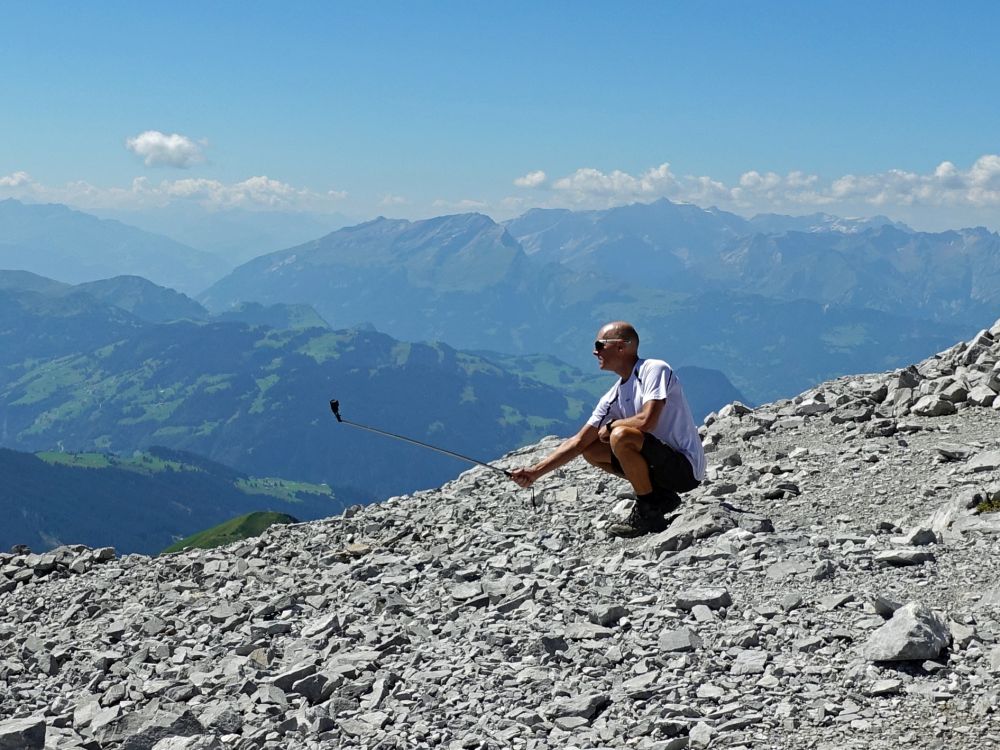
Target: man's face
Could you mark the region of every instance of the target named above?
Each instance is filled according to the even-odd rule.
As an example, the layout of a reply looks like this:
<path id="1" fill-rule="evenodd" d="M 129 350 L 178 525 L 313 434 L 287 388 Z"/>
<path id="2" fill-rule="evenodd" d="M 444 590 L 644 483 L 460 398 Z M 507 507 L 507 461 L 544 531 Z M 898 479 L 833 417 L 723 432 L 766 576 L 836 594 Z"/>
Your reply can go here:
<path id="1" fill-rule="evenodd" d="M 597 358 L 601 370 L 614 370 L 616 365 L 624 354 L 625 342 L 615 329 L 602 328 L 596 335 L 593 353 Z"/>

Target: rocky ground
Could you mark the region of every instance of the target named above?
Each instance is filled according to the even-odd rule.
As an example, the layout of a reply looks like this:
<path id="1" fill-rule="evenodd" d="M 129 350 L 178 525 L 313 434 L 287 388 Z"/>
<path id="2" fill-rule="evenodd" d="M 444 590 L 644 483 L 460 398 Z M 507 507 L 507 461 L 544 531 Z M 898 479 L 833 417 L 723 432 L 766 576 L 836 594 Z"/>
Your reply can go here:
<path id="1" fill-rule="evenodd" d="M 540 481 L 536 501 L 498 474 L 478 467 L 439 489 L 397 498 L 320 522 L 273 527 L 258 539 L 226 548 L 150 558 L 82 548 L 0 556 L 0 750 L 43 748 L 529 748 L 980 748 L 1000 746 L 997 675 L 1000 670 L 1000 514 L 981 513 L 1000 499 L 1000 323 L 972 340 L 902 372 L 838 379 L 791 400 L 751 410 L 733 404 L 705 421 L 710 474 L 664 533 L 634 540 L 610 539 L 603 528 L 627 509 L 626 484 L 577 462 Z M 501 467 L 522 466 L 556 444 L 550 439 L 499 460 Z"/>

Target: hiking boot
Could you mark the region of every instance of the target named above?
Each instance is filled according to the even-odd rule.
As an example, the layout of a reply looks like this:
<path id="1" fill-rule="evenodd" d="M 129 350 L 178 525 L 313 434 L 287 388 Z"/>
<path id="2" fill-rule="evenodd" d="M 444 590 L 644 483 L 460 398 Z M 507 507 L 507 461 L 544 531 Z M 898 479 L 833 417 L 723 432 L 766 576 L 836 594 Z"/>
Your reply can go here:
<path id="1" fill-rule="evenodd" d="M 645 534 L 663 531 L 668 526 L 660 511 L 647 503 L 636 500 L 631 512 L 625 520 L 613 522 L 608 526 L 608 533 L 613 536 L 628 538 L 634 538 Z"/>
<path id="2" fill-rule="evenodd" d="M 681 497 L 675 492 L 664 490 L 656 490 L 655 493 L 656 510 L 660 512 L 665 516 L 673 513 L 678 510 L 682 502 Z"/>

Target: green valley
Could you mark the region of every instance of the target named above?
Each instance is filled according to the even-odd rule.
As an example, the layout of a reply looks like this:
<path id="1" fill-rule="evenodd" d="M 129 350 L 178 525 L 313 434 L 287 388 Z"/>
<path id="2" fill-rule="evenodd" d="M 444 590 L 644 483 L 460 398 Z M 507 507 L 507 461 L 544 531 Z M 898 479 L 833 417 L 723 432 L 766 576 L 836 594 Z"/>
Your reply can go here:
<path id="1" fill-rule="evenodd" d="M 327 486 L 269 477 L 254 477 L 193 454 L 155 447 L 126 456 L 98 452 L 70 453 L 48 451 L 32 454 L 0 448 L 0 474 L 5 478 L 0 488 L 0 512 L 6 520 L 0 530 L 0 549 L 23 543 L 38 551 L 66 543 L 81 543 L 93 547 L 114 546 L 122 553 L 138 552 L 153 554 L 194 533 L 241 515 L 262 512 L 277 513 L 310 520 L 342 512 L 346 504 Z"/>

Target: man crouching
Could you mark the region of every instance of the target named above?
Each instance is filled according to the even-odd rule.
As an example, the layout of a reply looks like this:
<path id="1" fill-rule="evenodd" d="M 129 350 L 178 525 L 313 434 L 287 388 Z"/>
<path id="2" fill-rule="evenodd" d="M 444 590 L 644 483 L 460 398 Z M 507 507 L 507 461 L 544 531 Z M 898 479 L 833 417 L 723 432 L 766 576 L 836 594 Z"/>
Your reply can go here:
<path id="1" fill-rule="evenodd" d="M 550 454 L 532 466 L 512 471 L 512 478 L 519 486 L 528 487 L 541 476 L 562 466 L 581 454 L 590 464 L 629 480 L 636 495 L 635 506 L 626 520 L 612 523 L 608 528 L 610 534 L 621 537 L 633 537 L 662 530 L 667 526 L 663 515 L 674 511 L 681 503 L 679 495 L 696 487 L 704 477 L 705 458 L 699 434 L 676 374 L 665 361 L 654 359 L 643 359 L 638 356 L 639 337 L 633 326 L 626 321 L 606 323 L 598 332 L 593 351 L 601 369 L 616 373 L 620 379 L 598 402 L 590 418 L 577 434 L 566 440 Z"/>

